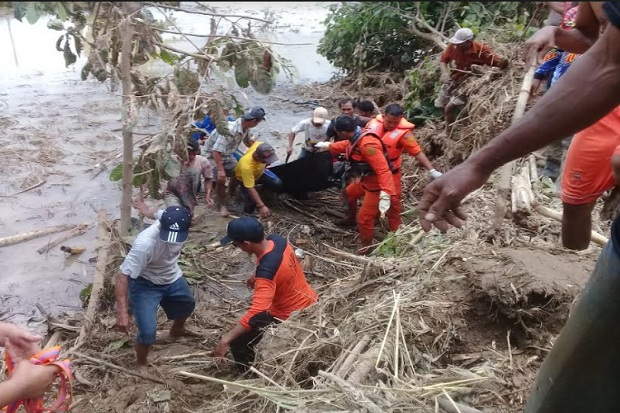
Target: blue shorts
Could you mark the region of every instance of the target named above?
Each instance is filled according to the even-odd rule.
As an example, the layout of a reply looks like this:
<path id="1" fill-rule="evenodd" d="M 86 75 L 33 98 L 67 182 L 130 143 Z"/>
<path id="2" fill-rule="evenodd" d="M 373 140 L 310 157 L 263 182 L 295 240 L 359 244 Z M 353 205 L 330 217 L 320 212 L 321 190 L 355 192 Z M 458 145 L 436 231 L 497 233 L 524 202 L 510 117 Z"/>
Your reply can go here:
<path id="1" fill-rule="evenodd" d="M 129 297 L 130 303 L 138 331 L 137 342 L 140 344 L 150 345 L 154 343 L 156 339 L 157 323 L 157 312 L 159 304 L 163 308 L 169 320 L 175 320 L 189 317 L 195 308 L 195 300 L 192 292 L 186 280 L 182 277 L 170 284 L 161 285 L 155 284 L 145 278 L 139 277 L 136 279 L 129 277 Z"/>

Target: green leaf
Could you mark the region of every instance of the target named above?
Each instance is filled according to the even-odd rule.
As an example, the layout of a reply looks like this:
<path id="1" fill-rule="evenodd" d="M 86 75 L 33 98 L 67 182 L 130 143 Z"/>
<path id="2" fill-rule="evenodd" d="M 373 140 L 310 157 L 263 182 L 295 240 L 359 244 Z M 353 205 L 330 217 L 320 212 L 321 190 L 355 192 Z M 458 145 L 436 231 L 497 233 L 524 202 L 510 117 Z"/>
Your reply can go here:
<path id="1" fill-rule="evenodd" d="M 60 31 L 64 30 L 64 26 L 62 21 L 58 19 L 53 19 L 55 20 L 50 20 L 47 24 L 47 26 L 48 28 L 53 30 Z"/>
<path id="2" fill-rule="evenodd" d="M 251 80 L 250 65 L 249 60 L 244 55 L 244 58 L 237 59 L 234 66 L 235 70 L 235 80 L 240 87 L 245 88 L 249 86 L 250 78 Z"/>
<path id="3" fill-rule="evenodd" d="M 144 184 L 146 181 L 147 174 L 142 174 L 138 175 L 134 175 L 133 177 L 133 181 L 132 183 L 134 187 L 138 187 Z"/>
<path id="4" fill-rule="evenodd" d="M 38 21 L 40 17 L 40 13 L 39 12 L 36 8 L 36 6 L 34 2 L 30 3 L 26 6 L 25 16 L 27 20 L 30 24 L 34 24 Z"/>
<path id="5" fill-rule="evenodd" d="M 161 49 L 161 50 L 158 56 L 166 63 L 170 65 L 173 65 L 179 61 L 180 57 L 179 55 L 171 53 L 164 49 Z"/>
<path id="6" fill-rule="evenodd" d="M 275 83 L 270 73 L 260 66 L 254 73 L 250 82 L 253 88 L 258 92 L 262 94 L 268 94 L 272 89 Z"/>
<path id="7" fill-rule="evenodd" d="M 61 2 L 57 8 L 57 10 L 56 10 L 58 18 L 63 21 L 66 21 L 68 16 L 68 11 L 64 3 Z"/>
<path id="8" fill-rule="evenodd" d="M 110 352 L 117 351 L 125 345 L 129 340 L 128 338 L 123 338 L 121 339 L 115 340 L 109 343 L 109 344 L 106 349 L 106 352 Z"/>
<path id="9" fill-rule="evenodd" d="M 110 172 L 109 179 L 112 181 L 117 181 L 121 180 L 123 173 L 123 165 L 124 164 L 120 163 Z"/>

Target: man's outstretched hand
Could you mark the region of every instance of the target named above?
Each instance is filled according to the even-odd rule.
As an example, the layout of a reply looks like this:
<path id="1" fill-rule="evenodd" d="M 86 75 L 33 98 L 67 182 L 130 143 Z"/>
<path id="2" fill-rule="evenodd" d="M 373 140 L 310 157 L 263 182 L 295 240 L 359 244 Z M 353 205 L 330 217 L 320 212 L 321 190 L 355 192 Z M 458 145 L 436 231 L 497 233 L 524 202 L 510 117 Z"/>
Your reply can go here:
<path id="1" fill-rule="evenodd" d="M 418 204 L 418 213 L 420 224 L 424 231 L 429 232 L 433 225 L 443 232 L 447 231 L 450 225 L 461 228 L 462 221 L 468 219 L 460 205 L 461 201 L 471 192 L 482 186 L 487 181 L 488 177 L 466 162 L 452 169 L 427 185 Z"/>

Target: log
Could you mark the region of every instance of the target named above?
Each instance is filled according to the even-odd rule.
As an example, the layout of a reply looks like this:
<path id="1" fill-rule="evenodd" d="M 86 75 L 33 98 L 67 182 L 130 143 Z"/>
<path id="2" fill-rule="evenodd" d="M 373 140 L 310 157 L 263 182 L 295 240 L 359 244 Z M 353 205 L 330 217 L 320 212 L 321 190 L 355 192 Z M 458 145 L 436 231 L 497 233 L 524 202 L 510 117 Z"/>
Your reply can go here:
<path id="1" fill-rule="evenodd" d="M 381 346 L 382 345 L 378 344 L 367 351 L 360 356 L 357 361 L 355 365 L 354 369 L 346 380 L 352 383 L 359 384 L 363 383 L 372 370 L 375 369 L 376 362 L 381 352 Z"/>
<path id="2" fill-rule="evenodd" d="M 83 341 L 92 327 L 98 307 L 101 295 L 104 285 L 108 257 L 108 253 L 110 245 L 109 226 L 106 217 L 105 209 L 99 209 L 97 224 L 98 230 L 97 235 L 98 253 L 96 269 L 92 288 L 86 313 L 82 322 L 79 334 L 74 345 L 70 351 L 76 350 L 82 345 Z"/>
<path id="3" fill-rule="evenodd" d="M 335 375 L 341 378 L 345 377 L 352 365 L 358 358 L 363 350 L 366 348 L 371 339 L 370 335 L 366 334 L 355 346 L 346 358 L 342 365 L 340 367 L 335 373 Z"/>
<path id="4" fill-rule="evenodd" d="M 63 235 L 50 242 L 36 251 L 40 254 L 47 253 L 51 249 L 67 240 L 77 236 L 82 235 L 88 230 L 91 224 L 89 223 L 85 223 L 77 225 L 66 234 Z"/>
<path id="5" fill-rule="evenodd" d="M 510 185 L 514 167 L 515 161 L 507 162 L 501 169 L 500 176 L 500 181 L 497 189 L 495 205 L 495 214 L 493 227 L 496 233 L 500 230 L 506 211 L 506 201 L 510 193 Z M 537 67 L 536 63 L 536 59 L 532 59 L 529 64 L 529 68 L 524 77 L 517 102 L 513 115 L 512 124 L 516 123 L 523 115 L 530 96 L 530 92 L 534 74 Z"/>
<path id="6" fill-rule="evenodd" d="M 68 224 L 64 224 L 55 226 L 31 231 L 24 233 L 11 236 L 0 239 L 0 248 L 9 246 L 24 242 L 41 237 L 52 234 L 68 230 L 73 228 L 73 226 Z"/>
<path id="7" fill-rule="evenodd" d="M 557 221 L 562 222 L 562 213 L 552 210 L 544 206 L 540 205 L 536 205 L 534 208 L 536 212 L 546 217 L 553 219 Z M 592 230 L 591 235 L 591 241 L 601 246 L 605 246 L 608 242 L 608 238 Z"/>
<path id="8" fill-rule="evenodd" d="M 513 214 L 518 213 L 525 215 L 531 215 L 532 211 L 532 204 L 535 200 L 535 197 L 531 187 L 529 162 L 527 164 L 521 167 L 519 173 L 512 177 L 512 197 L 511 195 L 512 211 Z"/>

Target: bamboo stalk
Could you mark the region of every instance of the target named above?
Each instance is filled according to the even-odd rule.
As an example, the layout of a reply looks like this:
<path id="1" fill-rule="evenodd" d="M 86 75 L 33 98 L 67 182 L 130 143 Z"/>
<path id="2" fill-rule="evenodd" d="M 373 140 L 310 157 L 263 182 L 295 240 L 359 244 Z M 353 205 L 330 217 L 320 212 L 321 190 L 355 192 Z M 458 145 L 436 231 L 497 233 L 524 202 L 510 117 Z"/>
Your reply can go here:
<path id="1" fill-rule="evenodd" d="M 31 231 L 24 233 L 11 236 L 0 239 L 0 248 L 9 246 L 24 242 L 44 236 L 68 230 L 74 227 L 68 224 L 63 224 L 55 226 Z"/>
<path id="2" fill-rule="evenodd" d="M 506 201 L 510 194 L 510 185 L 514 167 L 516 161 L 512 161 L 507 163 L 501 168 L 500 179 L 497 189 L 495 205 L 495 214 L 493 227 L 496 232 L 500 230 L 506 211 Z M 536 60 L 532 59 L 529 64 L 529 68 L 524 77 L 517 102 L 513 115 L 512 124 L 516 123 L 524 114 L 526 105 L 529 99 L 530 95 L 531 86 L 536 68 Z"/>
<path id="3" fill-rule="evenodd" d="M 535 211 L 544 216 L 553 219 L 557 221 L 562 222 L 562 213 L 552 210 L 544 206 L 540 205 L 535 205 Z M 608 242 L 608 238 L 594 231 L 591 231 L 591 241 L 601 246 L 605 246 Z"/>
<path id="4" fill-rule="evenodd" d="M 371 340 L 371 336 L 367 334 L 363 336 L 363 337 L 351 351 L 343 363 L 339 368 L 334 374 L 339 377 L 344 378 L 352 365 Z"/>

